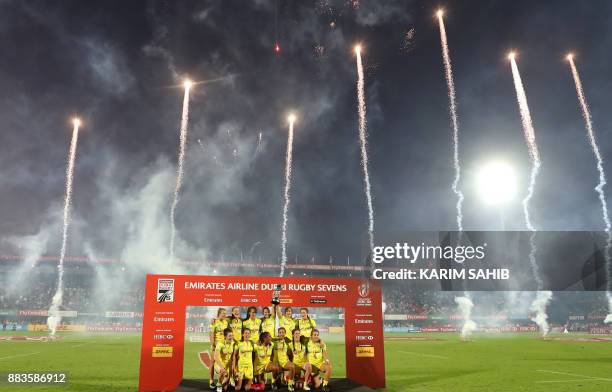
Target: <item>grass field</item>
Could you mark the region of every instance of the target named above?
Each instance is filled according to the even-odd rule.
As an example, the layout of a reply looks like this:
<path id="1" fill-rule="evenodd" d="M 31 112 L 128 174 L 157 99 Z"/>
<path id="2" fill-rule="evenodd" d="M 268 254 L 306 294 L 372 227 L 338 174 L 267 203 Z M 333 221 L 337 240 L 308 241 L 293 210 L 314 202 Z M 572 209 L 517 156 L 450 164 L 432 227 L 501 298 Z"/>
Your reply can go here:
<path id="1" fill-rule="evenodd" d="M 403 340 L 390 340 L 385 343 L 387 391 L 523 391 L 601 391 L 612 390 L 612 341 L 597 342 L 583 341 L 579 335 L 556 335 L 550 340 L 541 340 L 532 334 L 508 335 L 476 335 L 472 342 L 461 342 L 455 334 L 386 335 L 391 338 L 414 337 L 432 339 L 423 341 Z M 0 371 L 69 371 L 70 382 L 68 387 L 0 387 L 8 391 L 32 390 L 43 391 L 136 391 L 138 382 L 140 336 L 134 334 L 90 335 L 64 333 L 59 341 L 49 342 L 23 341 L 0 341 Z M 184 377 L 196 379 L 207 378 L 207 373 L 197 360 L 196 353 L 207 348 L 207 344 L 186 342 Z M 337 378 L 344 375 L 344 350 L 342 342 L 328 339 Z"/>

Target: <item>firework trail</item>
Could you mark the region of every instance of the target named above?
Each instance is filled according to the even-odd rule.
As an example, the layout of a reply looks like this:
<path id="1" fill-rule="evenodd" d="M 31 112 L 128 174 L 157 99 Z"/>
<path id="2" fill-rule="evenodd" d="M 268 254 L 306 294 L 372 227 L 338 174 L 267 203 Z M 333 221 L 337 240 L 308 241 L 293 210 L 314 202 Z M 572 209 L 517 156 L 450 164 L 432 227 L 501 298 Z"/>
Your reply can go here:
<path id="1" fill-rule="evenodd" d="M 170 220 L 171 228 L 170 245 L 169 249 L 171 262 L 174 261 L 176 230 L 175 218 L 176 210 L 179 200 L 180 191 L 182 184 L 184 172 L 184 164 L 186 152 L 189 108 L 189 96 L 192 82 L 188 80 L 184 82 L 185 93 L 184 94 L 183 105 L 180 129 L 180 139 L 176 181 L 170 213 Z"/>
<path id="2" fill-rule="evenodd" d="M 445 27 L 443 19 L 443 11 L 439 10 L 437 14 L 439 25 L 442 54 L 448 91 L 449 105 L 449 111 L 451 116 L 453 149 L 453 163 L 455 171 L 455 176 L 451 188 L 457 197 L 456 210 L 456 218 L 459 235 L 459 243 L 461 240 L 461 233 L 463 229 L 462 221 L 463 217 L 462 210 L 462 205 L 464 198 L 463 194 L 458 186 L 461 178 L 461 168 L 459 158 L 459 130 L 457 114 L 457 108 L 455 88 L 449 49 Z M 471 333 L 476 329 L 476 323 L 471 320 L 471 313 L 474 305 L 471 300 L 468 292 L 465 290 L 463 296 L 455 299 L 464 320 L 464 324 L 461 331 L 462 338 L 468 338 Z"/>
<path id="3" fill-rule="evenodd" d="M 282 232 L 281 245 L 282 249 L 281 258 L 281 267 L 280 276 L 283 277 L 287 261 L 287 231 L 288 213 L 290 201 L 291 178 L 292 170 L 293 139 L 295 117 L 292 113 L 289 117 L 289 128 L 287 146 L 286 156 L 285 177 L 284 198 L 282 222 Z"/>
<path id="4" fill-rule="evenodd" d="M 527 195 L 522 202 L 526 225 L 529 231 L 536 231 L 530 219 L 529 210 L 529 203 L 533 195 L 535 185 L 541 164 L 538 147 L 536 140 L 530 112 L 528 105 L 526 96 L 518 68 L 515 59 L 514 54 L 510 54 L 510 58 L 514 83 L 519 107 L 523 130 L 529 153 L 532 166 L 531 167 L 530 178 Z"/>
<path id="5" fill-rule="evenodd" d="M 455 172 L 455 176 L 452 185 L 452 189 L 457 197 L 456 211 L 457 209 L 457 225 L 459 231 L 463 231 L 462 218 L 463 220 L 462 209 L 462 205 L 464 198 L 463 194 L 458 187 L 461 175 L 461 168 L 459 158 L 459 131 L 457 115 L 457 109 L 455 89 L 450 56 L 445 27 L 443 20 L 443 13 L 440 9 L 437 14 L 439 23 L 440 35 L 445 74 L 448 89 L 449 107 L 453 132 L 452 138 L 453 142 L 453 160 Z"/>
<path id="6" fill-rule="evenodd" d="M 58 269 L 58 281 L 55 295 L 53 296 L 52 303 L 48 312 L 47 325 L 51 332 L 51 336 L 55 336 L 56 331 L 61 319 L 59 312 L 63 299 L 63 275 L 64 271 L 63 266 L 66 255 L 67 247 L 68 233 L 70 222 L 70 211 L 72 200 L 74 168 L 80 123 L 80 119 L 73 119 L 73 129 L 66 170 L 66 179 L 65 194 L 63 216 L 63 226 L 62 239 Z"/>
<path id="7" fill-rule="evenodd" d="M 585 123 L 585 127 L 587 132 L 587 136 L 597 162 L 596 166 L 599 174 L 599 182 L 595 189 L 598 194 L 602 210 L 602 216 L 605 226 L 605 230 L 607 237 L 604 255 L 605 259 L 605 267 L 607 284 L 608 314 L 605 320 L 606 323 L 612 322 L 612 283 L 610 277 L 610 249 L 612 245 L 612 236 L 611 225 L 608 213 L 605 193 L 603 188 L 606 184 L 606 178 L 603 163 L 603 159 L 598 146 L 595 136 L 590 112 L 583 89 L 581 80 L 576 66 L 572 54 L 568 54 L 567 59 L 569 62 L 580 106 Z"/>
<path id="8" fill-rule="evenodd" d="M 552 297 L 552 292 L 548 291 L 542 291 L 543 284 L 536 261 L 536 254 L 537 250 L 535 241 L 536 237 L 536 230 L 532 224 L 529 212 L 529 204 L 534 192 L 537 177 L 541 164 L 538 146 L 536 140 L 531 116 L 524 88 L 515 58 L 515 54 L 511 53 L 509 57 L 511 64 L 513 79 L 516 92 L 524 135 L 528 149 L 531 163 L 530 177 L 527 194 L 522 202 L 525 221 L 528 230 L 532 232 L 530 236 L 530 251 L 529 258 L 532 269 L 533 275 L 536 281 L 538 291 L 535 299 L 531 306 L 531 310 L 537 313 L 532 320 L 538 325 L 543 336 L 547 336 L 549 329 L 546 310 L 547 305 Z"/>
<path id="9" fill-rule="evenodd" d="M 361 165 L 363 170 L 365 194 L 367 203 L 368 213 L 368 227 L 369 247 L 370 255 L 373 254 L 374 244 L 374 213 L 372 200 L 367 149 L 366 107 L 364 89 L 364 73 L 361 55 L 361 46 L 355 46 L 358 78 L 357 83 L 358 112 L 359 122 L 359 134 L 361 157 Z"/>

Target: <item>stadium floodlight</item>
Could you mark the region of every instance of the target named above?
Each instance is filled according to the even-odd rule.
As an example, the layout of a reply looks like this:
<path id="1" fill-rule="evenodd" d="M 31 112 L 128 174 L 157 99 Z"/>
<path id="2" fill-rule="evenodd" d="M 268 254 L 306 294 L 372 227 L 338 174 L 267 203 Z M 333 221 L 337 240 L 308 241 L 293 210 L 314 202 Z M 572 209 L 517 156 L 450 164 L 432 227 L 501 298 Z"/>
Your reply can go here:
<path id="1" fill-rule="evenodd" d="M 513 168 L 505 162 L 501 161 L 491 161 L 482 166 L 478 172 L 477 179 L 477 187 L 479 195 L 483 202 L 490 205 L 500 205 L 508 202 L 514 198 L 517 189 L 516 178 Z"/>

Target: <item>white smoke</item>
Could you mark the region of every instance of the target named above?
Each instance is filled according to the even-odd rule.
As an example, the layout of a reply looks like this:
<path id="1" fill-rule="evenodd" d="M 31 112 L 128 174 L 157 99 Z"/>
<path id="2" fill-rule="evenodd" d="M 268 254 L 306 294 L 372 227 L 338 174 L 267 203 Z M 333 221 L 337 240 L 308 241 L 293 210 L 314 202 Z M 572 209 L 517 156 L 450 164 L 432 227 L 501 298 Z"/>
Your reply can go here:
<path id="1" fill-rule="evenodd" d="M 608 305 L 609 313 L 612 309 L 612 295 L 609 290 L 606 294 L 608 302 Z M 607 323 L 612 323 L 612 313 L 610 313 L 605 317 L 604 323 L 609 324 Z"/>
<path id="2" fill-rule="evenodd" d="M 52 299 L 52 303 L 48 311 L 47 326 L 49 328 L 51 337 L 56 335 L 57 328 L 61 321 L 61 317 L 59 313 L 61 305 L 63 301 L 63 283 L 60 278 L 60 282 L 58 284 L 58 288 Z"/>
<path id="3" fill-rule="evenodd" d="M 457 304 L 461 315 L 464 321 L 461 331 L 461 339 L 467 339 L 477 328 L 477 324 L 471 319 L 471 315 L 474 305 L 471 299 L 467 295 L 459 297 L 455 297 L 455 301 Z"/>
<path id="4" fill-rule="evenodd" d="M 532 302 L 530 310 L 536 314 L 532 319 L 538 326 L 541 333 L 543 337 L 547 336 L 550 329 L 549 325 L 547 320 L 548 318 L 546 310 L 548 304 L 552 298 L 552 291 L 537 291 L 535 300 Z"/>
<path id="5" fill-rule="evenodd" d="M 23 290 L 24 287 L 30 285 L 26 281 L 31 271 L 36 265 L 47 249 L 50 237 L 49 226 L 45 223 L 36 234 L 18 237 L 14 236 L 7 239 L 8 242 L 16 246 L 19 250 L 23 261 L 14 271 L 11 275 L 11 278 L 8 282 L 7 291 L 14 292 L 18 289 Z"/>

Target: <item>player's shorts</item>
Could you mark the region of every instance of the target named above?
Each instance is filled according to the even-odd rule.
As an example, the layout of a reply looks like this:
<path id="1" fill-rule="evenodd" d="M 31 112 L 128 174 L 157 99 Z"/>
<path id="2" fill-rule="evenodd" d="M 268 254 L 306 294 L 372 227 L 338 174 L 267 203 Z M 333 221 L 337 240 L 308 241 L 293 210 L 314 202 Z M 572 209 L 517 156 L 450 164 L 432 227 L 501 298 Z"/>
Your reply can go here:
<path id="1" fill-rule="evenodd" d="M 263 363 L 255 364 L 254 369 L 255 374 L 260 375 L 258 374 L 263 374 L 265 371 L 265 369 L 270 362 L 266 362 L 268 363 Z"/>
<path id="2" fill-rule="evenodd" d="M 230 373 L 231 367 L 229 362 L 223 364 L 224 368 L 226 371 L 226 372 Z M 219 374 L 220 374 L 220 369 L 217 363 L 215 363 L 214 368 L 216 373 Z"/>
<path id="3" fill-rule="evenodd" d="M 324 362 L 319 362 L 317 363 L 311 363 L 311 374 L 314 376 L 318 375 L 321 371 L 321 367 L 322 367 Z"/>
<path id="4" fill-rule="evenodd" d="M 294 365 L 302 369 L 304 369 L 304 367 L 306 363 L 306 361 L 303 361 L 295 360 L 295 357 L 293 362 L 294 364 Z"/>
<path id="5" fill-rule="evenodd" d="M 253 366 L 249 365 L 238 365 L 238 376 L 243 378 L 244 379 L 252 380 L 254 372 L 253 371 Z"/>
<path id="6" fill-rule="evenodd" d="M 279 364 L 282 369 L 286 368 L 286 365 L 290 362 L 288 358 L 282 360 L 279 358 L 277 358 Z"/>

